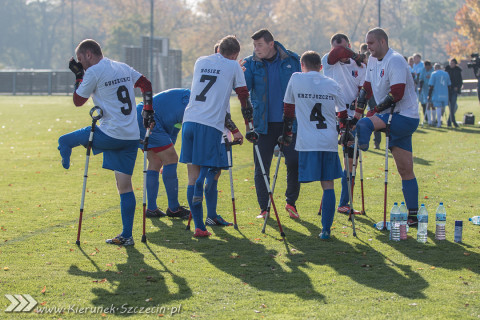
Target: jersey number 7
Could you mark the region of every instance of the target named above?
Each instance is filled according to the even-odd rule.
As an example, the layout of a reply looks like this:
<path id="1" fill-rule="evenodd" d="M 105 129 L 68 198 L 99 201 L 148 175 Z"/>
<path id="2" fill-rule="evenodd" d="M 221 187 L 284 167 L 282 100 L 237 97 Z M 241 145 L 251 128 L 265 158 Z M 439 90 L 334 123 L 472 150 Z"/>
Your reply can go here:
<path id="1" fill-rule="evenodd" d="M 322 104 L 320 103 L 316 103 L 312 109 L 310 116 L 310 121 L 318 121 L 318 123 L 316 125 L 317 129 L 325 129 L 327 128 L 327 124 L 325 122 L 326 119 L 325 118 L 322 114 L 322 109 L 321 111 Z"/>
<path id="2" fill-rule="evenodd" d="M 195 100 L 198 101 L 205 102 L 207 97 L 206 96 L 207 93 L 216 81 L 217 80 L 217 76 L 207 75 L 202 75 L 200 79 L 200 82 L 203 82 L 208 81 L 208 83 L 200 94 L 201 95 L 196 95 L 196 96 Z"/>

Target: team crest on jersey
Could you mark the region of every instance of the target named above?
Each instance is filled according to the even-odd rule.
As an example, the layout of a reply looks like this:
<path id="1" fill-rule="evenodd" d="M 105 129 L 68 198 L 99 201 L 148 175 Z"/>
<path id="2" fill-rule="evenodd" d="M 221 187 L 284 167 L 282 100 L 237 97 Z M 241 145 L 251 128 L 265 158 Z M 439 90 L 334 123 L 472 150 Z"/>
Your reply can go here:
<path id="1" fill-rule="evenodd" d="M 352 76 L 355 78 L 359 77 L 358 76 L 358 71 L 356 70 L 352 70 Z"/>
<path id="2" fill-rule="evenodd" d="M 381 79 L 384 75 L 384 69 L 382 69 L 380 73 L 380 74 Z"/>

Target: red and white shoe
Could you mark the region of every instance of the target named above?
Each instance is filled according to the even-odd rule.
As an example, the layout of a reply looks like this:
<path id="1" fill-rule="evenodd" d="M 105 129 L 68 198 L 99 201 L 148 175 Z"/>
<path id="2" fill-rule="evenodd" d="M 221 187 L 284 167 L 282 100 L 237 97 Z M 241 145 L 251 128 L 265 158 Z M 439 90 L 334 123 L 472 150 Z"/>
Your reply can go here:
<path id="1" fill-rule="evenodd" d="M 337 208 L 337 212 L 344 214 L 349 214 L 350 212 L 350 207 L 347 205 L 343 206 Z M 357 210 L 354 209 L 353 212 L 353 214 L 361 214 L 361 212 Z"/>
<path id="2" fill-rule="evenodd" d="M 194 237 L 207 237 L 211 235 L 211 233 L 206 230 L 205 231 L 200 229 L 201 228 L 196 228 L 195 230 Z"/>
<path id="3" fill-rule="evenodd" d="M 267 215 L 267 211 L 265 210 L 263 211 L 255 218 L 260 219 L 265 219 L 266 215 Z"/>
<path id="4" fill-rule="evenodd" d="M 296 209 L 296 207 L 291 205 L 287 203 L 285 207 L 286 211 L 288 212 L 290 217 L 294 219 L 298 219 L 299 217 L 299 215 Z"/>

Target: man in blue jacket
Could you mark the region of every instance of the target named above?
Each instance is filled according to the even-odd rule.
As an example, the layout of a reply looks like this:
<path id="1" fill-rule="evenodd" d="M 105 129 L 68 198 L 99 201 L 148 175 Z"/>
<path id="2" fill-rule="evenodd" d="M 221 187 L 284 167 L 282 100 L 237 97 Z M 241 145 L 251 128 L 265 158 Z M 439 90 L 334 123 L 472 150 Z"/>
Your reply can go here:
<path id="1" fill-rule="evenodd" d="M 283 125 L 283 100 L 290 77 L 295 72 L 301 72 L 299 56 L 295 53 L 285 49 L 279 42 L 275 41 L 272 34 L 266 29 L 261 29 L 252 35 L 254 50 L 254 54 L 244 59 L 245 79 L 250 94 L 253 107 L 253 117 L 254 129 L 258 135 L 258 145 L 265 170 L 269 173 L 274 151 L 278 138 L 282 135 Z M 296 126 L 294 126 L 293 142 L 282 149 L 287 169 L 286 209 L 291 218 L 300 218 L 294 204 L 298 198 L 300 187 L 298 180 L 298 153 L 295 149 L 296 133 Z M 265 218 L 269 197 L 258 160 L 254 151 L 255 169 L 255 184 L 257 195 L 257 199 L 261 209 L 261 214 L 256 218 Z"/>

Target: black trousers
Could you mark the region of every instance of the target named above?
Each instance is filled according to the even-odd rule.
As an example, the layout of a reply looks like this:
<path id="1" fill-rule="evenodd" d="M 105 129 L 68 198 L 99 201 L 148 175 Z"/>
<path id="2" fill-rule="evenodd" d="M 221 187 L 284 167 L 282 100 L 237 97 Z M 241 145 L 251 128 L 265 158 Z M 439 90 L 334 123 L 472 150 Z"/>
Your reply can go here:
<path id="1" fill-rule="evenodd" d="M 295 150 L 296 134 L 293 134 L 293 142 L 288 146 L 283 148 L 283 153 L 285 157 L 285 162 L 287 169 L 287 188 L 285 194 L 286 202 L 291 205 L 295 205 L 295 203 L 298 198 L 300 190 L 300 184 L 298 180 L 298 152 Z M 275 146 L 277 145 L 278 137 L 282 135 L 283 127 L 283 122 L 268 123 L 268 134 L 259 134 L 258 146 L 265 170 L 270 183 L 270 170 Z M 254 177 L 258 203 L 262 211 L 266 210 L 268 205 L 269 197 L 260 165 L 259 164 L 255 150 L 253 150 L 254 154 L 255 168 L 255 175 Z M 276 162 L 274 166 L 275 169 Z"/>

